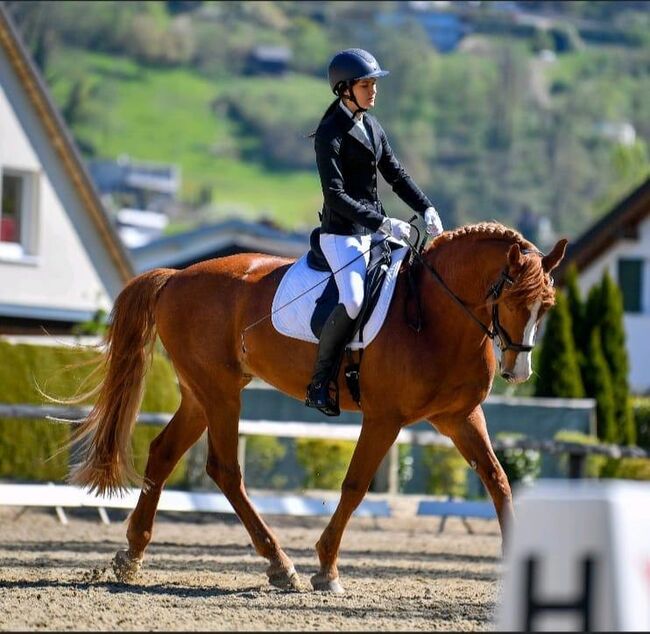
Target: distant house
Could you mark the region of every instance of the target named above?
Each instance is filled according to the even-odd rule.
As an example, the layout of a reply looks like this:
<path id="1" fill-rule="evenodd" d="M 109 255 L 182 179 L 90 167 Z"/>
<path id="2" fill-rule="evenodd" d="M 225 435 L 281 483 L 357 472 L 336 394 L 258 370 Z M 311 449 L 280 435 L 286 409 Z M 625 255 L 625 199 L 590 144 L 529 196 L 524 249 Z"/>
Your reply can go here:
<path id="1" fill-rule="evenodd" d="M 246 65 L 246 73 L 253 75 L 265 74 L 268 75 L 282 75 L 288 70 L 292 57 L 292 52 L 290 48 L 285 46 L 277 46 L 261 45 L 253 48 L 249 55 Z"/>
<path id="2" fill-rule="evenodd" d="M 291 233 L 267 224 L 232 219 L 206 226 L 202 226 L 184 233 L 161 238 L 131 250 L 131 254 L 136 270 L 140 272 L 157 267 L 184 268 L 194 263 L 212 258 L 246 252 L 257 252 L 294 258 L 301 257 L 309 248 L 309 234 Z"/>
<path id="3" fill-rule="evenodd" d="M 575 263 L 579 273 L 579 285 L 584 296 L 594 284 L 599 282 L 606 268 L 620 287 L 623 295 L 625 313 L 624 318 L 628 352 L 631 366 L 630 381 L 633 390 L 638 393 L 650 392 L 650 177 L 625 198 L 610 212 L 570 245 L 556 277 L 561 284 L 569 263 Z"/>
<path id="4" fill-rule="evenodd" d="M 126 155 L 115 160 L 90 160 L 87 166 L 100 194 L 113 196 L 120 202 L 124 202 L 120 206 L 159 212 L 163 212 L 170 203 L 176 201 L 181 184 L 181 175 L 179 166 L 168 164 L 160 164 L 133 160 Z"/>
<path id="5" fill-rule="evenodd" d="M 443 53 L 451 52 L 457 48 L 460 42 L 470 31 L 469 27 L 463 17 L 452 11 L 445 10 L 449 4 L 419 2 L 410 2 L 406 3 L 398 3 L 398 11 L 380 13 L 378 17 L 378 23 L 398 28 L 410 20 L 415 21 L 424 29 L 432 45 L 439 51 Z"/>
<path id="6" fill-rule="evenodd" d="M 0 333 L 42 332 L 42 327 L 53 333 L 67 332 L 75 324 L 90 319 L 98 309 L 109 310 L 116 296 L 133 274 L 131 262 L 114 229 L 66 127 L 4 6 L 0 3 L 0 183 L 1 190 L 0 225 Z"/>

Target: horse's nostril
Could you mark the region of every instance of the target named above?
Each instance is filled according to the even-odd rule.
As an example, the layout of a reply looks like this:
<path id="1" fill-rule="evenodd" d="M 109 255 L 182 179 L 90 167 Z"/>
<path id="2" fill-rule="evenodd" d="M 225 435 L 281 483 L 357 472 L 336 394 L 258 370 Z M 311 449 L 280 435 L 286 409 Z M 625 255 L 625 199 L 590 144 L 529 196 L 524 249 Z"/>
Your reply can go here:
<path id="1" fill-rule="evenodd" d="M 513 378 L 513 374 L 512 373 L 507 371 L 503 371 L 501 374 L 502 378 L 506 380 L 509 380 Z"/>

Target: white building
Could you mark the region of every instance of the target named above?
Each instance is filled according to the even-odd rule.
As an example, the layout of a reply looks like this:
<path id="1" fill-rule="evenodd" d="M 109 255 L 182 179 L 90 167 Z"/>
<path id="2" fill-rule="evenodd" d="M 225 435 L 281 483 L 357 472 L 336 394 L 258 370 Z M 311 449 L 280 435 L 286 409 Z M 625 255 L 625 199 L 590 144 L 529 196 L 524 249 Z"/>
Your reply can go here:
<path id="1" fill-rule="evenodd" d="M 569 264 L 574 262 L 578 270 L 580 289 L 584 298 L 592 286 L 600 282 L 606 268 L 622 290 L 625 310 L 624 320 L 630 366 L 630 385 L 634 393 L 650 393 L 650 177 L 645 182 L 618 204 L 613 210 L 594 225 L 569 247 L 558 277 L 560 281 Z"/>
<path id="2" fill-rule="evenodd" d="M 0 3 L 0 183 L 2 204 L 0 210 L 0 332 L 40 331 L 42 326 L 52 332 L 66 332 L 73 324 L 88 320 L 98 309 L 110 310 L 115 297 L 133 274 L 132 264 L 107 215 L 68 131 L 5 8 Z"/>

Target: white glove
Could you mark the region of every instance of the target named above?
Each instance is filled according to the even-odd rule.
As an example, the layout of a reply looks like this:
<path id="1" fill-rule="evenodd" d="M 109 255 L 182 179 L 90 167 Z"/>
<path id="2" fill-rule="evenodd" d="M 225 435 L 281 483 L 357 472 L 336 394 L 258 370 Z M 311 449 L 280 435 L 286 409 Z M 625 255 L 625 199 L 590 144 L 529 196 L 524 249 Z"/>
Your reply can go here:
<path id="1" fill-rule="evenodd" d="M 383 221 L 379 229 L 382 233 L 400 240 L 408 239 L 411 231 L 411 226 L 409 223 L 399 219 L 387 217 Z"/>
<path id="2" fill-rule="evenodd" d="M 425 210 L 424 218 L 426 225 L 426 231 L 430 236 L 435 237 L 443 232 L 443 226 L 437 211 L 434 207 L 430 207 Z"/>

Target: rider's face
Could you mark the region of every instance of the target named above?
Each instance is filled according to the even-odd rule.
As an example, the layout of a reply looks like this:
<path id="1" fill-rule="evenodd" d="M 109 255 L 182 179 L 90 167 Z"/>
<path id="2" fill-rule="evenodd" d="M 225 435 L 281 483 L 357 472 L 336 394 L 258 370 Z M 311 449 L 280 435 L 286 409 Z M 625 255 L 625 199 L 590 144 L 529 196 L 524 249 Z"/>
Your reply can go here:
<path id="1" fill-rule="evenodd" d="M 374 107 L 377 90 L 377 81 L 374 77 L 367 79 L 363 79 L 358 81 L 353 85 L 352 89 L 359 105 L 361 108 L 368 109 Z"/>

